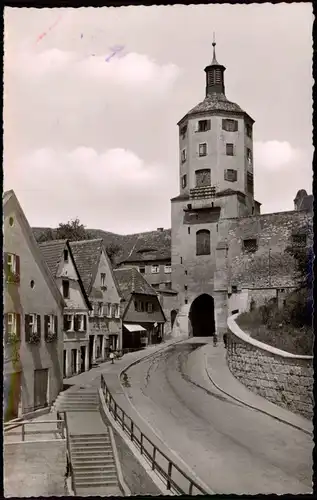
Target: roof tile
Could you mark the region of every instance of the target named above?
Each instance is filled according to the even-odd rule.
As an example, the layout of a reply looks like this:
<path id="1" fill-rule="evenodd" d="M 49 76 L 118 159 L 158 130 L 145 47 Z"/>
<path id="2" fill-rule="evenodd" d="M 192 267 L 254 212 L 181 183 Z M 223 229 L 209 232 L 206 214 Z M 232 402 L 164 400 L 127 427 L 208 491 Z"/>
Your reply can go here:
<path id="1" fill-rule="evenodd" d="M 43 257 L 46 263 L 49 268 L 52 275 L 55 279 L 60 260 L 67 241 L 66 238 L 62 240 L 54 240 L 38 244 Z"/>
<path id="2" fill-rule="evenodd" d="M 97 269 L 99 262 L 100 257 L 103 246 L 103 241 L 101 238 L 99 239 L 76 241 L 70 242 L 71 249 L 87 295 L 89 295 Z"/>
<path id="3" fill-rule="evenodd" d="M 123 268 L 114 270 L 115 276 L 124 299 L 127 300 L 132 293 L 136 293 L 157 296 L 156 292 L 136 268 Z"/>

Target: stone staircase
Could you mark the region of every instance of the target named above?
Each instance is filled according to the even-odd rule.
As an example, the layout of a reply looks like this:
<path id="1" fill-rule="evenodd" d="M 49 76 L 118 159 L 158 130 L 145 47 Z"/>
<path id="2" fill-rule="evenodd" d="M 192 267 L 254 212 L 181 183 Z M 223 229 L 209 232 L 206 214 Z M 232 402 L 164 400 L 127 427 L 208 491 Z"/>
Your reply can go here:
<path id="1" fill-rule="evenodd" d="M 73 473 L 74 486 L 76 495 L 85 496 L 122 496 L 122 491 L 118 477 L 117 467 L 121 466 L 116 462 L 114 452 L 115 443 L 111 436 L 109 429 L 102 420 L 99 409 L 100 403 L 97 389 L 92 387 L 82 387 L 68 390 L 59 394 L 54 406 L 57 411 L 66 413 L 69 439 L 70 457 Z"/>
<path id="2" fill-rule="evenodd" d="M 92 434 L 70 435 L 70 449 L 73 471 L 76 495 L 122 495 L 117 475 L 117 471 L 113 453 L 112 445 L 108 429 L 106 427 L 106 432 L 102 434 Z"/>
<path id="3" fill-rule="evenodd" d="M 57 411 L 61 412 L 66 411 L 86 411 L 99 411 L 99 397 L 97 392 L 98 391 L 84 388 L 86 389 L 80 389 L 76 391 L 69 391 L 61 392 L 58 396 L 55 402 L 54 407 Z"/>

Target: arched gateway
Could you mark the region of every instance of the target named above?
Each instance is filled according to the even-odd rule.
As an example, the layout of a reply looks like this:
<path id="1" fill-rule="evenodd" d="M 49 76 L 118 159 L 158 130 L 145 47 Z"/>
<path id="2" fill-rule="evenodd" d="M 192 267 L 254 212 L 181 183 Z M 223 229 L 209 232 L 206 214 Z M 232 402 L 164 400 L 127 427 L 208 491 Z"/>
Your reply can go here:
<path id="1" fill-rule="evenodd" d="M 207 294 L 202 294 L 195 299 L 192 304 L 190 308 L 189 314 L 189 318 L 191 325 L 192 335 L 195 337 L 207 337 L 214 336 L 215 332 L 214 298 Z"/>

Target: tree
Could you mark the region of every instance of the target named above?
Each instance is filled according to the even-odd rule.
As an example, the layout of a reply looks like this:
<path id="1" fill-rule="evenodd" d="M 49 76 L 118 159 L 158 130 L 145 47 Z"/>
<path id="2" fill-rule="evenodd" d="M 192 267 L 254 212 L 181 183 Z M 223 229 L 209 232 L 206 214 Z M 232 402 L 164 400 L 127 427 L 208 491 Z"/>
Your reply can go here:
<path id="1" fill-rule="evenodd" d="M 93 236 L 86 229 L 84 225 L 79 222 L 81 221 L 77 218 L 73 219 L 75 220 L 71 220 L 66 223 L 60 223 L 56 231 L 56 239 L 67 239 L 71 241 L 77 241 L 89 239 L 93 239 Z"/>
<path id="2" fill-rule="evenodd" d="M 54 232 L 54 230 L 50 228 L 47 228 L 41 233 L 39 237 L 37 237 L 37 242 L 40 243 L 53 240 L 56 239 Z"/>
<path id="3" fill-rule="evenodd" d="M 108 256 L 110 260 L 112 265 L 115 265 L 116 261 L 116 257 L 122 252 L 122 247 L 119 245 L 114 243 L 110 243 L 106 248 L 106 251 Z"/>

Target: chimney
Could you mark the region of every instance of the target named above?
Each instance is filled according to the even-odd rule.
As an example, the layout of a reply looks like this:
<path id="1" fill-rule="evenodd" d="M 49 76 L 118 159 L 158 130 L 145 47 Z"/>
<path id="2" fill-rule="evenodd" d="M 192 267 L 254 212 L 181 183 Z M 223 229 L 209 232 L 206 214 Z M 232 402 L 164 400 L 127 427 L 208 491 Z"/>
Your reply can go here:
<path id="1" fill-rule="evenodd" d="M 161 232 L 165 229 L 162 227 L 158 228 L 157 227 L 157 231 Z"/>

